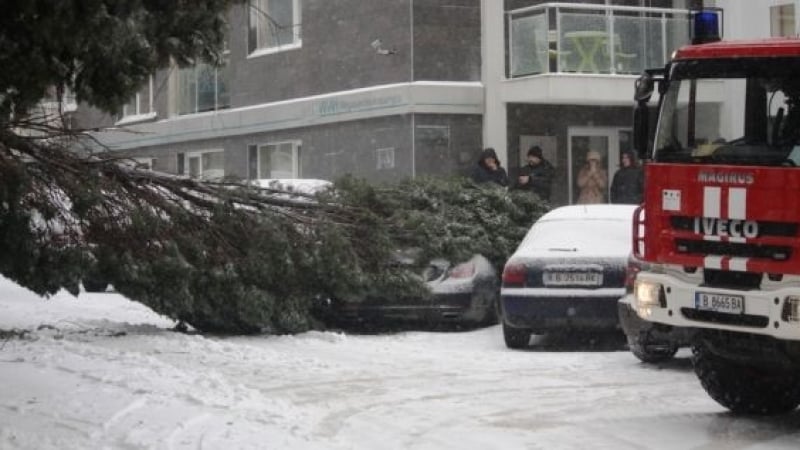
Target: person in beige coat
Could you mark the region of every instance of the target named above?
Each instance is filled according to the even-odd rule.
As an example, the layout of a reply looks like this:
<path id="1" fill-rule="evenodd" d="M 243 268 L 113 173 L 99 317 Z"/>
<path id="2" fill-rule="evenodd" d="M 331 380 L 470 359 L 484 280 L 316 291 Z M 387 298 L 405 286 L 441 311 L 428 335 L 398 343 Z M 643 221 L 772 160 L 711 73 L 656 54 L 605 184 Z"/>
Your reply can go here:
<path id="1" fill-rule="evenodd" d="M 579 172 L 577 180 L 577 184 L 580 190 L 577 204 L 588 204 L 605 203 L 608 184 L 608 176 L 607 172 L 602 166 L 602 158 L 600 153 L 595 150 L 588 150 L 586 157 L 586 162 Z"/>

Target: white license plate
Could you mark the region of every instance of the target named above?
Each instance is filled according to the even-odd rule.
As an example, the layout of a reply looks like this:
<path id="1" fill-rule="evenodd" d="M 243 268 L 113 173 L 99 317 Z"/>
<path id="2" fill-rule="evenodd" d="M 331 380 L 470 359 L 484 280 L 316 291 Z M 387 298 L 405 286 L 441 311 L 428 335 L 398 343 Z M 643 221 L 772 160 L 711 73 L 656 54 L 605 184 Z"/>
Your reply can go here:
<path id="1" fill-rule="evenodd" d="M 543 276 L 544 285 L 553 286 L 577 285 L 584 286 L 601 286 L 603 282 L 603 278 L 602 273 L 590 272 L 545 272 Z"/>
<path id="2" fill-rule="evenodd" d="M 709 311 L 733 314 L 744 314 L 744 297 L 742 296 L 701 292 L 695 292 L 695 309 Z"/>

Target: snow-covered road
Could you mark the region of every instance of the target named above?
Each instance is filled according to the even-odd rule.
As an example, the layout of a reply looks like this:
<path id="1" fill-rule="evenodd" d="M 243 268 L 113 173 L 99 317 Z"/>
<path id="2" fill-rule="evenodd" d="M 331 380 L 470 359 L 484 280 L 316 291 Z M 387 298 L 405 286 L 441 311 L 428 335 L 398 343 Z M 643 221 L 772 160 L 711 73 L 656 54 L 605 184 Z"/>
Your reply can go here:
<path id="1" fill-rule="evenodd" d="M 0 339 L 0 449 L 9 449 L 481 449 L 672 449 L 797 449 L 800 438 L 800 413 L 776 418 L 738 418 L 730 415 L 706 396 L 691 371 L 687 353 L 671 364 L 659 367 L 642 365 L 625 351 L 509 351 L 504 347 L 499 327 L 460 333 L 412 332 L 379 336 L 358 336 L 329 333 L 309 333 L 292 337 L 213 338 L 166 331 L 173 323 L 115 294 L 83 294 L 78 300 L 66 294 L 44 301 L 0 278 L 0 329 L 30 329 L 23 339 Z"/>

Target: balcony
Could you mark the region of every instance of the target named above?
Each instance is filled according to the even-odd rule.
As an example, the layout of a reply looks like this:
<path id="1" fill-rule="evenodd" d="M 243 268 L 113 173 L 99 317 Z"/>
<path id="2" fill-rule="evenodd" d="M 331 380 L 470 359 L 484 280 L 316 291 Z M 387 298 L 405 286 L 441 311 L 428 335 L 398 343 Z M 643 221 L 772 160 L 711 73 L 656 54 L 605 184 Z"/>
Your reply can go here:
<path id="1" fill-rule="evenodd" d="M 674 50 L 690 42 L 689 11 L 677 9 L 651 8 L 564 3 L 547 3 L 506 12 L 508 36 L 508 60 L 506 77 L 510 79 L 546 74 L 593 74 L 626 75 L 640 74 L 646 68 L 663 67 Z"/>

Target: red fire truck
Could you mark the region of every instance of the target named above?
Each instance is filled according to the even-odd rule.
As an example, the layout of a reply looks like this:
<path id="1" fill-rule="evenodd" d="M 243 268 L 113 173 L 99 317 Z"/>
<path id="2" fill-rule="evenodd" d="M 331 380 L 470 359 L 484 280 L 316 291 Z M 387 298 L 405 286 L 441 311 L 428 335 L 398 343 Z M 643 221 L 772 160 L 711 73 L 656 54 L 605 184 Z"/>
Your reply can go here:
<path id="1" fill-rule="evenodd" d="M 635 144 L 646 160 L 644 204 L 635 212 L 633 261 L 640 261 L 631 307 L 639 318 L 664 330 L 676 329 L 690 333 L 694 367 L 703 387 L 713 399 L 734 412 L 764 414 L 788 412 L 800 405 L 800 39 L 770 39 L 754 41 L 721 41 L 713 31 L 718 12 L 695 13 L 695 42 L 678 50 L 666 68 L 646 71 L 636 83 L 634 126 Z M 659 93 L 658 117 L 654 137 L 650 140 L 647 102 L 656 88 Z"/>

